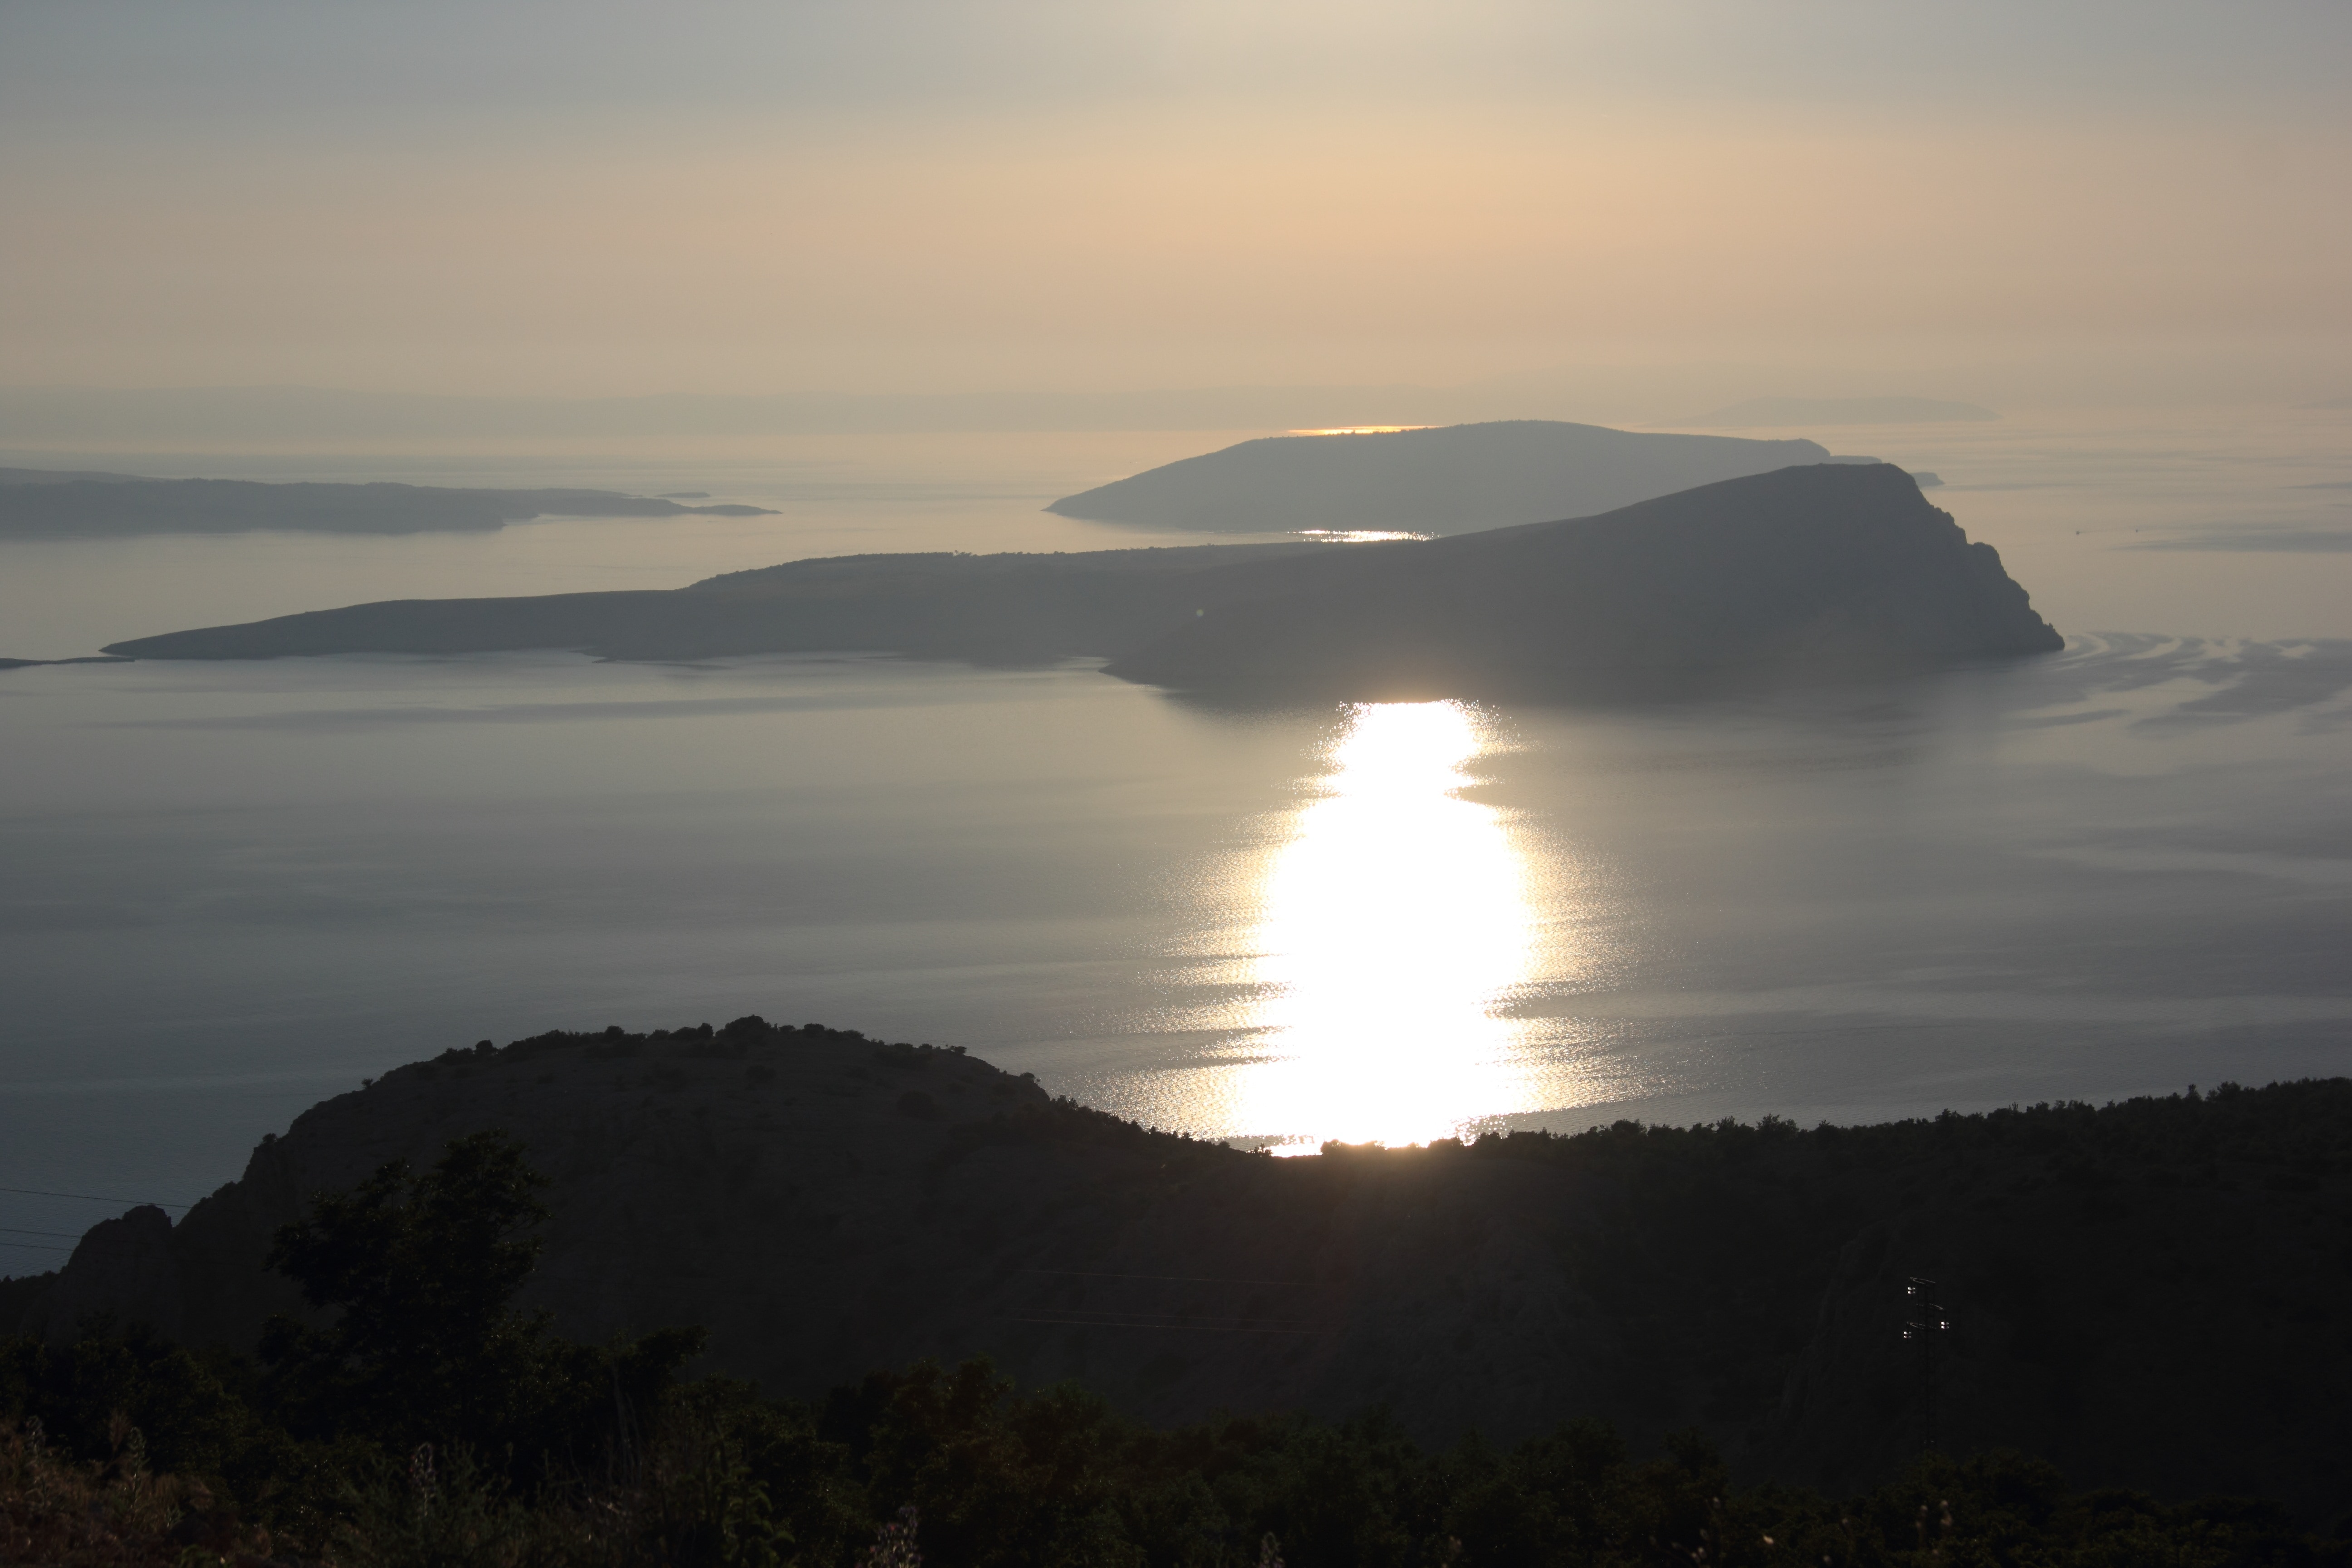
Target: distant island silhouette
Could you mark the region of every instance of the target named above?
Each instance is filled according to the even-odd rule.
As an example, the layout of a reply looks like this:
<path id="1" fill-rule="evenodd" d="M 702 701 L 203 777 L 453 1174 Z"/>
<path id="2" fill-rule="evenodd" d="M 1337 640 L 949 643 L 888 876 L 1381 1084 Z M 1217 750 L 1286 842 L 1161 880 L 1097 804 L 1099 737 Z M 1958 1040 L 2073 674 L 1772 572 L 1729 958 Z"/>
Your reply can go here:
<path id="1" fill-rule="evenodd" d="M 1569 695 L 1609 699 L 1902 672 L 1972 658 L 2053 651 L 2063 645 L 1987 545 L 1974 542 L 1898 468 L 1884 466 L 1801 468 L 1712 485 L 1589 519 L 1496 531 L 1417 544 L 1369 546 L 1266 566 L 1252 588 L 1109 665 L 1111 674 L 1181 689 L 1296 700 Z"/>
<path id="2" fill-rule="evenodd" d="M 768 509 L 741 505 L 685 506 L 671 499 L 638 497 L 608 490 L 459 489 L 382 482 L 360 484 L 149 479 L 120 474 L 0 468 L 0 538 L 85 538 L 172 534 L 220 534 L 263 531 L 393 535 L 438 531 L 488 531 L 539 516 L 660 517 L 693 513 L 730 516 L 773 515 Z"/>
<path id="3" fill-rule="evenodd" d="M 1906 396 L 1835 398 L 1765 397 L 1748 400 L 1685 422 L 1701 427 L 1788 426 L 1812 424 L 1896 424 L 1994 421 L 2002 417 L 1997 412 L 1969 403 Z"/>
<path id="4" fill-rule="evenodd" d="M 1305 434 L 1260 438 L 1166 465 L 1055 501 L 1045 510 L 1073 518 L 1205 532 L 1394 531 L 1443 535 L 1597 513 L 1705 484 L 1801 465 L 1839 460 L 1815 442 L 1632 432 L 1558 421 L 1519 420 L 1362 433 Z"/>
<path id="5" fill-rule="evenodd" d="M 1929 1421 L 1949 1453 L 2022 1447 L 2093 1485 L 2268 1496 L 2322 1530 L 2342 1517 L 2347 1443 L 2339 1400 L 2352 1350 L 2340 1330 L 2352 1084 L 2341 1079 L 1809 1131 L 1775 1119 L 1679 1129 L 1621 1122 L 1568 1138 L 1520 1132 L 1402 1151 L 1328 1145 L 1319 1157 L 1276 1159 L 1148 1130 L 1078 1105 L 961 1052 L 745 1016 L 719 1027 L 550 1034 L 445 1051 L 309 1110 L 176 1224 L 152 1206 L 92 1226 L 59 1272 L 0 1283 L 0 1331 L 66 1345 L 90 1323 L 145 1324 L 184 1344 L 251 1352 L 273 1312 L 326 1321 L 267 1259 L 278 1228 L 395 1157 L 425 1167 L 455 1141 L 495 1130 L 518 1142 L 550 1180 L 544 1252 L 520 1299 L 590 1344 L 672 1323 L 708 1328 L 709 1369 L 807 1398 L 880 1367 L 983 1354 L 1032 1386 L 1072 1377 L 1155 1422 L 1290 1409 L 1337 1418 L 1379 1404 L 1422 1442 L 1446 1442 L 1471 1428 L 1511 1443 L 1581 1416 L 1611 1419 L 1643 1449 L 1694 1426 L 1719 1444 L 1735 1478 L 1849 1490 L 1896 1472 Z M 1905 1281 L 1922 1275 L 1951 1327 L 1927 1386 Z"/>
<path id="6" fill-rule="evenodd" d="M 225 659 L 362 652 L 448 654 L 552 647 L 637 660 L 856 649 L 1000 664 L 1097 656 L 1122 678 L 1247 701 L 1494 695 L 1614 698 L 1907 671 L 1964 659 L 2051 651 L 2063 646 L 1987 545 L 1971 543 L 1900 468 L 1820 463 L 1717 483 L 1600 515 L 1424 542 L 1226 545 L 1051 554 L 896 554 L 803 561 L 710 579 L 678 590 L 377 603 L 121 641 L 104 652 L 143 658 Z"/>

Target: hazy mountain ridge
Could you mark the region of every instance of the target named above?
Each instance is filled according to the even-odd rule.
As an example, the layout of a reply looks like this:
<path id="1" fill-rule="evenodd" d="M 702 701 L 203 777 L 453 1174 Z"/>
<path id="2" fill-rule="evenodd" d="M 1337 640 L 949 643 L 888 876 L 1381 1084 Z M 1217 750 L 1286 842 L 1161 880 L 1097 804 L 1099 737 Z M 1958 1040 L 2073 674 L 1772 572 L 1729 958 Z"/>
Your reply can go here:
<path id="1" fill-rule="evenodd" d="M 374 392 L 331 386 L 250 384 L 200 387 L 0 386 L 0 434 L 17 448 L 170 450 L 181 443 L 244 446 L 265 451 L 297 445 L 580 441 L 631 442 L 852 433 L 982 433 L 1145 430 L 1246 431 L 1406 423 L 1433 425 L 1523 417 L 1529 408 L 1565 412 L 1651 408 L 1664 414 L 1758 383 L 1743 369 L 1720 377 L 1570 372 L 1503 375 L 1461 384 L 1171 385 L 1097 391 L 1013 390 L 909 393 L 655 394 L 569 397 Z"/>
<path id="2" fill-rule="evenodd" d="M 2001 416 L 1991 409 L 1963 402 L 1910 396 L 1882 396 L 1824 398 L 1774 396 L 1749 399 L 1686 421 L 1703 426 L 1726 427 L 1817 425 L 1899 424 L 1998 421 Z"/>
<path id="3" fill-rule="evenodd" d="M 520 1139 L 552 1182 L 547 1255 L 527 1292 L 576 1338 L 692 1321 L 712 1330 L 709 1366 L 803 1394 L 919 1357 L 989 1353 L 1027 1384 L 1076 1376 L 1155 1421 L 1287 1406 L 1334 1415 L 1383 1402 L 1428 1440 L 1475 1427 L 1504 1441 L 1580 1415 L 1606 1415 L 1643 1444 L 1689 1424 L 1710 1430 L 1742 1475 L 1843 1489 L 1890 1472 L 1916 1441 L 1922 1394 L 1903 1280 L 1932 1277 L 1955 1328 L 1941 1347 L 1940 1436 L 1953 1451 L 2015 1445 L 2096 1484 L 2266 1495 L 2331 1521 L 2347 1450 L 2337 1414 L 2352 1369 L 2330 1305 L 2351 1282 L 2341 1220 L 2352 1191 L 2352 1084 L 2343 1080 L 1849 1129 L 1633 1127 L 1283 1161 L 1150 1131 L 1073 1105 L 961 1054 L 744 1019 L 720 1030 L 545 1036 L 419 1062 L 308 1111 L 175 1226 L 152 1208 L 93 1227 L 61 1274 L 0 1285 L 0 1327 L 61 1336 L 91 1309 L 148 1321 L 191 1342 L 248 1345 L 268 1312 L 299 1308 L 290 1284 L 261 1271 L 269 1237 L 318 1191 L 346 1186 L 395 1156 L 426 1164 L 450 1138 L 493 1127 Z"/>
<path id="4" fill-rule="evenodd" d="M 460 489 L 379 482 L 362 484 L 158 479 L 19 469 L 0 471 L 0 538 L 76 538 L 230 533 L 268 530 L 356 534 L 497 531 L 506 523 L 548 515 L 592 517 L 666 517 L 693 513 L 732 516 L 772 515 L 767 509 L 742 505 L 696 506 L 606 490 Z"/>
<path id="5" fill-rule="evenodd" d="M 1816 442 L 1629 431 L 1558 421 L 1514 420 L 1393 431 L 1264 437 L 1175 462 L 1056 500 L 1045 510 L 1067 517 L 1200 531 L 1371 531 L 1446 534 L 1595 514 L 1711 482 L 1835 459 Z"/>
<path id="6" fill-rule="evenodd" d="M 1496 385 L 1221 385 L 1087 392 L 1024 391 L 907 393 L 663 394 L 564 398 L 367 392 L 335 387 L 267 385 L 167 388 L 0 387 L 0 428 L 19 443 L 236 443 L 525 440 L 648 440 L 811 434 L 1077 431 L 1146 429 L 1232 430 L 1349 422 L 1453 420 L 1527 404 L 1527 389 L 1507 383 Z"/>
<path id="7" fill-rule="evenodd" d="M 102 470 L 67 470 L 0 467 L 0 487 L 53 484 L 79 481 L 114 483 L 149 482 L 142 476 Z"/>
<path id="8" fill-rule="evenodd" d="M 2062 646 L 1985 545 L 1974 545 L 1895 468 L 1818 465 L 1726 482 L 1603 516 L 1423 542 L 1207 546 L 1042 555 L 874 555 L 807 561 L 711 579 L 687 588 L 497 599 L 385 602 L 118 642 L 107 652 L 149 658 L 236 658 L 350 652 L 457 653 L 551 647 L 647 660 L 853 648 L 998 663 L 1103 656 L 1128 678 L 1244 697 L 1561 691 L 1601 695 L 1698 684 L 1906 670 L 1948 659 L 2044 651 Z"/>

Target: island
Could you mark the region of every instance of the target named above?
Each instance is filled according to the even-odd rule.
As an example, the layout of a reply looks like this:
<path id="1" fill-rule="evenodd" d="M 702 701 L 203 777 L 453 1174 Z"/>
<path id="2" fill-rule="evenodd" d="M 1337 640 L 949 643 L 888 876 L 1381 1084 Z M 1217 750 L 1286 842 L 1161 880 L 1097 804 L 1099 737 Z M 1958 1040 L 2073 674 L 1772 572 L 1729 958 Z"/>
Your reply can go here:
<path id="1" fill-rule="evenodd" d="M 1451 534 L 1601 512 L 1712 482 L 1805 464 L 1876 459 L 1840 459 L 1810 440 L 1764 440 L 1702 435 L 1640 433 L 1559 421 L 1520 420 L 1430 427 L 1265 437 L 1176 462 L 1056 500 L 1045 510 L 1063 516 L 1185 531 Z"/>
<path id="2" fill-rule="evenodd" d="M 1987 544 L 1975 543 L 1897 468 L 1816 463 L 1717 483 L 1594 516 L 1422 542 L 1213 545 L 1049 554 L 885 554 L 810 560 L 720 576 L 680 589 L 376 603 L 128 640 L 103 651 L 136 658 L 219 659 L 370 652 L 445 654 L 562 647 L 612 658 L 684 659 L 763 653 L 866 650 L 1002 664 L 1099 657 L 1118 677 L 1247 702 L 1455 697 L 1622 698 L 1902 673 L 1960 661 L 2053 651 L 2063 645 Z"/>
<path id="3" fill-rule="evenodd" d="M 642 497 L 599 489 L 457 489 L 383 482 L 362 484 L 150 479 L 117 474 L 12 468 L 0 470 L 0 539 L 71 539 L 173 534 L 226 534 L 266 531 L 382 535 L 445 531 L 485 532 L 535 517 L 666 517 L 694 513 L 727 516 L 773 515 L 769 509 L 734 504 L 688 506 L 671 499 Z"/>

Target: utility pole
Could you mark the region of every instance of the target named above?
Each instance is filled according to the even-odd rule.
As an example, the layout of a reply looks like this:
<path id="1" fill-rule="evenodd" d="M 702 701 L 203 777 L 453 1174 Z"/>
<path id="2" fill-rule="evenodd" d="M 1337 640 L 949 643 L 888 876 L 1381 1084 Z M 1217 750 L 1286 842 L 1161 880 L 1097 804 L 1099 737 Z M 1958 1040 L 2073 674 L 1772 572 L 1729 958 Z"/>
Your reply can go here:
<path id="1" fill-rule="evenodd" d="M 1934 1451 L 1937 1445 L 1937 1424 L 1938 1348 L 1943 1336 L 1953 1327 L 1945 1315 L 1946 1309 L 1934 1299 L 1937 1293 L 1937 1280 L 1912 1276 L 1906 1282 L 1910 1315 L 1904 1327 L 1903 1339 L 1916 1347 L 1919 1366 L 1922 1413 L 1921 1452 Z"/>

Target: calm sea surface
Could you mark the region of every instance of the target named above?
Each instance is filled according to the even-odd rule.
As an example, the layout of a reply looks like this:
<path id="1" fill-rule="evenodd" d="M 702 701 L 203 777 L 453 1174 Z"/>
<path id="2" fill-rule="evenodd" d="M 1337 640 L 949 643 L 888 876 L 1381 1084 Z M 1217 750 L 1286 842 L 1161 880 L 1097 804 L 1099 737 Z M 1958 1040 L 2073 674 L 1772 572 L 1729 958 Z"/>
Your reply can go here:
<path id="1" fill-rule="evenodd" d="M 551 1027 L 669 1026 L 752 1013 L 956 1045 L 1117 1113 L 1217 1137 L 1307 1149 L 1329 1137 L 1408 1142 L 1486 1128 L 1763 1115 L 1853 1120 L 2347 1070 L 2352 1056 L 2352 416 L 2089 417 L 1823 434 L 1830 444 L 1942 473 L 1936 500 L 1995 545 L 2071 642 L 2062 656 L 1888 686 L 1631 712 L 1423 703 L 1236 716 L 1076 668 L 1004 672 L 848 655 L 645 667 L 556 655 L 43 668 L 0 675 L 0 1186 L 184 1203 L 238 1173 L 249 1145 L 309 1104 L 404 1059 Z M 121 637 L 381 597 L 673 585 L 722 570 L 870 549 L 1079 549 L 1167 540 L 1045 516 L 1049 497 L 1232 438 L 1179 435 L 810 443 L 756 461 L 5 455 L 0 460 L 174 473 L 694 489 L 781 508 L 777 518 L 536 522 L 490 535 L 344 541 L 299 535 L 0 546 L 0 655 L 61 657 Z M 104 1204 L 0 1192 L 0 1271 L 50 1268 Z"/>

